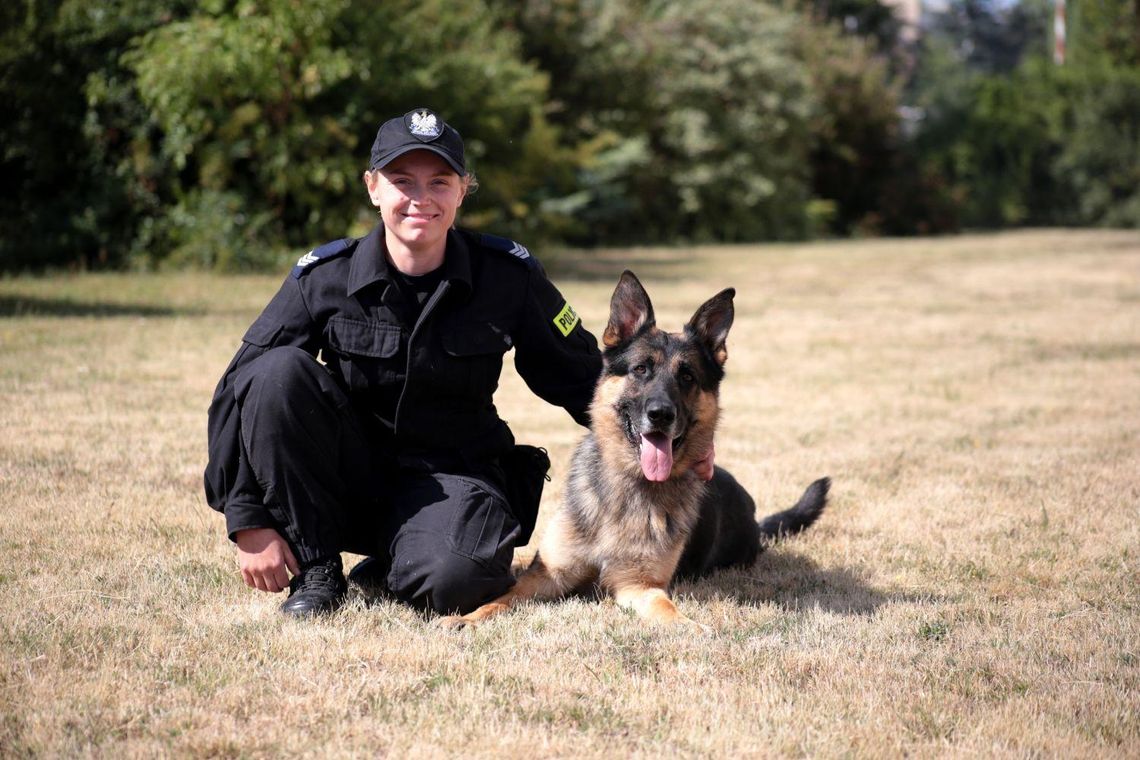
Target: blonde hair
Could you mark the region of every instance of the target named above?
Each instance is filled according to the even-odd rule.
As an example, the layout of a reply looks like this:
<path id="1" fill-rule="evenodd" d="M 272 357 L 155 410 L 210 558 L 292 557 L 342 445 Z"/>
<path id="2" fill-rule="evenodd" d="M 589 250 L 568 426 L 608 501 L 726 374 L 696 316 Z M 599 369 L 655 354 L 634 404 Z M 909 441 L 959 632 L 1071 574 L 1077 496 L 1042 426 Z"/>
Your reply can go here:
<path id="1" fill-rule="evenodd" d="M 473 172 L 466 172 L 460 177 L 465 186 L 465 195 L 470 195 L 476 192 L 479 186 L 479 182 L 476 176 Z M 364 173 L 365 178 L 374 180 L 376 175 L 380 174 L 381 169 L 366 169 Z"/>

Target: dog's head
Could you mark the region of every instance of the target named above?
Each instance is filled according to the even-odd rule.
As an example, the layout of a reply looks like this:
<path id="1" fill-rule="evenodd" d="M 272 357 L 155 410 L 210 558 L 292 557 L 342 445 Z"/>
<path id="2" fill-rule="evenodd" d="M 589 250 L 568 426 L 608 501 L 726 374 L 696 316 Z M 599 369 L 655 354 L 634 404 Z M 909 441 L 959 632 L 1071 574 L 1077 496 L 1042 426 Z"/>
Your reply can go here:
<path id="1" fill-rule="evenodd" d="M 734 288 L 725 289 L 703 304 L 679 333 L 670 333 L 657 329 L 650 297 L 634 274 L 626 270 L 613 293 L 609 322 L 603 336 L 605 367 L 595 400 L 593 413 L 595 425 L 606 424 L 598 418 L 608 415 L 614 437 L 622 436 L 645 478 L 658 483 L 688 471 L 710 449 L 719 411 L 717 396 L 727 358 L 726 339 L 734 317 Z"/>

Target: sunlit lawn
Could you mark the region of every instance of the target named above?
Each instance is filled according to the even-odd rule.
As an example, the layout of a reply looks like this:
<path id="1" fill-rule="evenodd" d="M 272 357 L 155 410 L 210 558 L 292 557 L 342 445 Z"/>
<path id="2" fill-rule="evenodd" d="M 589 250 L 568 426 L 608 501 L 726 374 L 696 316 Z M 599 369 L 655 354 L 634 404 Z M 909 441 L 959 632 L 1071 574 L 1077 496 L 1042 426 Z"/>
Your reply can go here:
<path id="1" fill-rule="evenodd" d="M 0 281 L 0 756 L 284 756 L 597 756 L 932 755 L 1136 757 L 1140 731 L 1140 233 L 1051 231 L 939 239 L 617 251 L 562 256 L 550 269 L 587 326 L 600 333 L 616 276 L 628 265 L 646 282 L 662 325 L 676 329 L 704 299 L 729 284 L 738 289 L 717 453 L 767 512 L 789 505 L 811 479 L 832 476 L 834 503 L 813 531 L 764 555 L 756 566 L 674 589 L 686 614 L 714 628 L 711 637 L 649 627 L 607 601 L 528 605 L 473 632 L 444 633 L 402 606 L 358 598 L 330 619 L 287 621 L 275 611 L 281 600 L 241 585 L 221 518 L 204 504 L 205 411 L 214 385 L 246 327 L 284 276 L 228 278 L 200 275 L 86 275 Z M 564 413 L 535 399 L 508 366 L 498 400 L 518 439 L 548 447 L 555 463 L 543 514 L 559 499 L 571 449 L 581 432 Z"/>

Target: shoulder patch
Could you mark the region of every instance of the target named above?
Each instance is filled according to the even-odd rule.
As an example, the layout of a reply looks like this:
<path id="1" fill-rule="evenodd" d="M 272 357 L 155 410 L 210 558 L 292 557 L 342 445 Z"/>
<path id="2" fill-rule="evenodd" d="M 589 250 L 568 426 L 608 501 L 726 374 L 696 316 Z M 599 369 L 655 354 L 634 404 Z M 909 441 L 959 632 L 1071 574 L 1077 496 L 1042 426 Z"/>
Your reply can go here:
<path id="1" fill-rule="evenodd" d="M 530 253 L 528 249 L 517 242 L 507 238 L 484 233 L 480 237 L 480 243 L 484 246 L 510 255 L 523 262 L 532 268 L 537 268 L 540 264 Z"/>
<path id="2" fill-rule="evenodd" d="M 320 246 L 300 257 L 292 271 L 292 276 L 297 279 L 306 271 L 319 262 L 330 259 L 346 251 L 354 240 L 353 238 L 345 238 L 340 240 L 330 242 Z"/>

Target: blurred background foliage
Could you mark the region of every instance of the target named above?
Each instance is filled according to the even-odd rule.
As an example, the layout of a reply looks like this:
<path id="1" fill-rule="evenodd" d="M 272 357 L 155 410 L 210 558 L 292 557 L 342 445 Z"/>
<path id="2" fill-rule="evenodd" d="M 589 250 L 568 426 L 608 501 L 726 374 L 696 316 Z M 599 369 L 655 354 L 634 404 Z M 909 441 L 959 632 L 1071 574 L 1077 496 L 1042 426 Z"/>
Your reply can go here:
<path id="1" fill-rule="evenodd" d="M 309 0 L 9 0 L 0 13 L 0 270 L 191 267 L 235 271 L 274 267 L 323 241 L 368 230 L 376 219 L 359 182 L 378 123 L 420 105 L 436 109 L 463 133 L 481 188 L 464 204 L 461 224 L 519 238 L 530 246 L 773 240 L 826 236 L 935 233 L 1023 225 L 1140 225 L 1140 0 L 1069 0 L 1068 60 L 1057 66 L 1051 58 L 1053 5 L 1045 0 L 949 0 L 926 12 L 919 30 L 906 30 L 888 7 L 872 0 Z"/>

